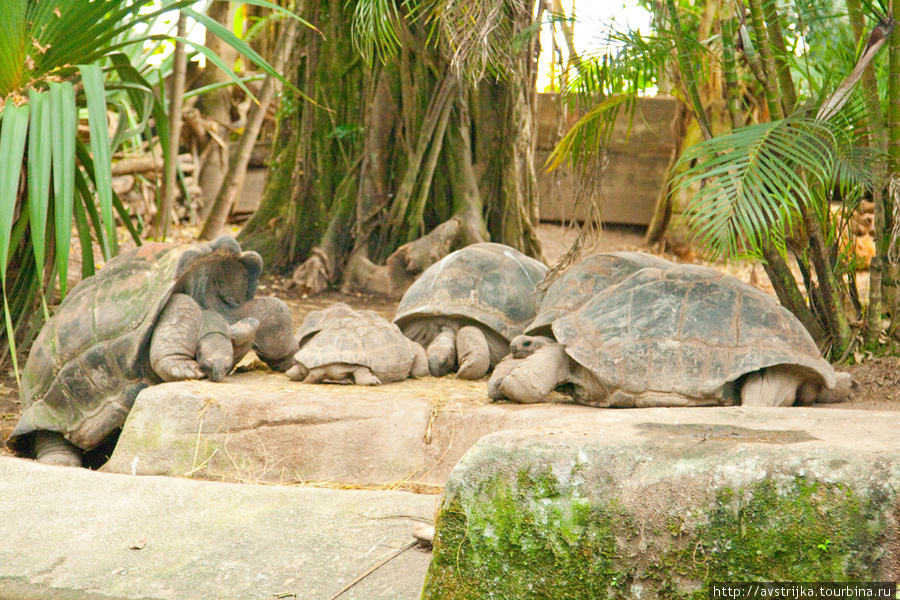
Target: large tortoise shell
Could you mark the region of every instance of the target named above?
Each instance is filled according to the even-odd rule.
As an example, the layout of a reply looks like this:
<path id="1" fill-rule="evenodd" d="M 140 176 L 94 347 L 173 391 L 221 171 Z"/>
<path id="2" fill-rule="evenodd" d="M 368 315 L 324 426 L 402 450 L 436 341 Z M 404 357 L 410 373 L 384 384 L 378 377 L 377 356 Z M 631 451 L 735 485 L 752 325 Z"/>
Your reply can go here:
<path id="1" fill-rule="evenodd" d="M 582 260 L 572 266 L 558 277 L 547 289 L 542 298 L 535 318 L 525 331 L 529 335 L 548 335 L 552 324 L 556 319 L 577 309 L 603 290 L 621 281 L 639 270 L 650 267 L 667 268 L 675 265 L 666 259 L 645 253 L 633 251 L 619 251 L 593 255 Z"/>
<path id="2" fill-rule="evenodd" d="M 255 294 L 262 263 L 257 253 L 241 251 L 235 239 L 224 237 L 206 244 L 183 244 L 148 243 L 115 257 L 94 275 L 85 279 L 74 287 L 37 336 L 23 371 L 20 390 L 24 413 L 9 439 L 10 446 L 20 451 L 26 435 L 36 430 L 62 432 L 70 442 L 85 450 L 93 448 L 124 421 L 137 395 L 143 388 L 161 381 L 149 365 L 147 350 L 155 321 L 173 292 L 188 293 L 203 306 L 217 311 L 249 300 Z"/>
<path id="3" fill-rule="evenodd" d="M 580 309 L 556 320 L 551 327 L 556 339 L 564 345 L 569 356 L 583 366 L 609 390 L 619 390 L 636 395 L 647 391 L 673 393 L 694 397 L 711 397 L 720 394 L 725 385 L 750 372 L 779 364 L 794 365 L 810 379 L 831 388 L 835 385 L 835 373 L 830 364 L 822 358 L 816 344 L 801 323 L 788 311 L 763 292 L 731 276 L 697 265 L 679 265 L 664 270 L 653 268 L 645 269 L 600 293 Z"/>
<path id="4" fill-rule="evenodd" d="M 535 316 L 539 299 L 537 287 L 547 271 L 546 265 L 502 244 L 490 243 L 478 243 L 467 246 L 448 255 L 425 270 L 405 293 L 398 306 L 394 321 L 405 331 L 405 325 L 418 320 L 439 317 L 470 320 L 485 326 L 508 341 L 522 333 Z"/>

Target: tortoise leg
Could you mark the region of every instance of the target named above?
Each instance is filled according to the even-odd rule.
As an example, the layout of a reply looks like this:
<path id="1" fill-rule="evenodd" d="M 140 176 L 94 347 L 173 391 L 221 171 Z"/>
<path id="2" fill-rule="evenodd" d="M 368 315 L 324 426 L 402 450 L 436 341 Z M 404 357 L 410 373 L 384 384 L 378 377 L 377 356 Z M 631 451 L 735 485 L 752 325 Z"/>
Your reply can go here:
<path id="1" fill-rule="evenodd" d="M 809 389 L 803 387 L 807 382 L 797 371 L 781 365 L 777 365 L 749 374 L 746 378 L 741 388 L 741 404 L 745 406 L 765 406 L 776 407 L 793 405 L 798 398 L 798 392 L 802 392 L 800 400 L 808 402 Z M 818 392 L 817 385 L 812 397 L 814 399 Z"/>
<path id="2" fill-rule="evenodd" d="M 494 369 L 491 378 L 489 379 L 487 392 L 489 397 L 495 401 L 501 400 L 504 396 L 500 388 L 503 381 L 512 371 L 522 363 L 524 359 L 515 358 L 511 355 L 507 355 Z"/>
<path id="3" fill-rule="evenodd" d="M 307 374 L 302 381 L 302 383 L 309 384 L 318 384 L 325 380 L 327 373 L 326 369 L 323 367 L 318 367 L 309 370 Z"/>
<path id="4" fill-rule="evenodd" d="M 368 367 L 360 366 L 351 371 L 353 380 L 356 385 L 368 385 L 372 386 L 381 384 L 381 380 L 377 376 L 372 373 Z"/>
<path id="5" fill-rule="evenodd" d="M 459 368 L 457 374 L 460 379 L 473 380 L 483 378 L 490 367 L 490 352 L 488 342 L 480 327 L 468 325 L 459 329 L 456 336 L 456 343 Z"/>
<path id="6" fill-rule="evenodd" d="M 294 354 L 299 350 L 299 344 L 293 333 L 293 324 L 290 310 L 282 300 L 274 297 L 259 297 L 241 304 L 232 316 L 238 319 L 253 318 L 259 320 L 259 327 L 256 333 L 253 347 L 260 359 L 275 371 L 284 372 L 294 365 Z"/>
<path id="7" fill-rule="evenodd" d="M 163 381 L 173 381 L 202 378 L 205 374 L 195 359 L 197 350 L 198 336 L 203 320 L 203 311 L 194 299 L 184 294 L 174 294 L 167 303 L 155 325 L 151 340 L 149 354 L 151 367 Z"/>
<path id="8" fill-rule="evenodd" d="M 533 403 L 542 402 L 556 387 L 570 379 L 569 359 L 562 344 L 556 343 L 544 347 L 531 356 L 525 359 L 506 376 L 500 384 L 500 391 L 504 397 L 519 403 Z"/>
<path id="9" fill-rule="evenodd" d="M 426 352 L 428 358 L 429 368 L 431 375 L 438 377 L 445 375 L 453 369 L 456 361 L 456 332 L 451 328 L 446 326 L 441 328 L 440 332 L 427 347 Z"/>
<path id="10" fill-rule="evenodd" d="M 222 380 L 234 366 L 234 358 L 231 334 L 231 328 L 223 316 L 213 311 L 205 310 L 199 332 L 197 341 L 196 360 L 204 374 L 212 381 L 217 382 Z"/>
<path id="11" fill-rule="evenodd" d="M 286 371 L 286 374 L 289 379 L 295 381 L 302 381 L 306 378 L 310 371 L 303 365 L 299 363 L 295 363 L 293 366 Z"/>
<path id="12" fill-rule="evenodd" d="M 410 371 L 410 376 L 416 378 L 428 376 L 430 373 L 428 358 L 424 349 L 419 343 L 410 340 L 410 345 L 414 354 L 414 359 Z"/>
<path id="13" fill-rule="evenodd" d="M 67 441 L 61 433 L 52 431 L 39 430 L 34 432 L 34 441 L 35 459 L 41 463 L 61 466 L 82 467 L 82 452 L 78 447 Z"/>
<path id="14" fill-rule="evenodd" d="M 255 335 L 259 325 L 259 321 L 254 318 L 245 318 L 230 326 L 232 347 L 233 360 L 232 368 L 237 365 L 250 350 L 255 339 Z"/>

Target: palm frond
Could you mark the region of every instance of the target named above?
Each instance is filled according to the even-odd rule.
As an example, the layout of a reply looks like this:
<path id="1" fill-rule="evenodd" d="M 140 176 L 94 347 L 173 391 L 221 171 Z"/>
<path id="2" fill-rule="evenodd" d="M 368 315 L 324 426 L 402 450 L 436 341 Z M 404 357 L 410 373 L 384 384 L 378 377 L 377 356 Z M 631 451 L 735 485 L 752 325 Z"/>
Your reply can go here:
<path id="1" fill-rule="evenodd" d="M 102 227 L 97 230 L 99 235 L 101 248 L 107 261 L 117 253 L 117 240 L 112 205 L 112 182 L 110 141 L 108 135 L 108 121 L 106 109 L 106 95 L 100 66 L 96 64 L 79 65 L 88 109 L 91 147 L 94 160 L 94 177 L 102 220 Z"/>
<path id="2" fill-rule="evenodd" d="M 45 240 L 49 210 L 51 163 L 51 127 L 49 97 L 48 93 L 31 90 L 29 94 L 30 118 L 28 149 L 28 202 L 33 251 L 36 265 L 42 268 L 45 262 Z M 42 289 L 42 303 L 46 319 L 48 312 Z"/>
<path id="3" fill-rule="evenodd" d="M 629 130 L 634 118 L 638 95 L 654 83 L 675 50 L 675 42 L 671 33 L 664 30 L 648 36 L 638 31 L 621 31 L 611 27 L 604 36 L 605 46 L 598 51 L 582 55 L 574 74 L 562 89 L 564 104 L 586 111 L 559 143 L 549 158 L 546 167 L 552 170 L 568 160 L 574 165 L 585 165 L 597 159 L 604 146 L 608 143 L 616 121 L 621 115 L 627 120 Z M 686 40 L 685 45 L 694 56 L 709 55 L 708 51 L 700 42 Z"/>
<path id="4" fill-rule="evenodd" d="M 351 39 L 354 46 L 370 64 L 378 57 L 384 60 L 395 55 L 400 45 L 399 35 L 397 30 L 400 14 L 398 7 L 393 0 L 364 0 L 356 4 L 352 21 Z"/>
<path id="5" fill-rule="evenodd" d="M 676 167 L 690 165 L 673 188 L 673 194 L 697 184 L 701 186 L 688 204 L 689 222 L 704 245 L 715 255 L 737 256 L 746 242 L 756 246 L 774 231 L 790 228 L 794 216 L 800 213 L 801 205 L 811 199 L 811 182 L 825 186 L 835 173 L 837 140 L 831 127 L 819 121 L 797 117 L 735 129 L 694 146 L 684 153 Z"/>
<path id="6" fill-rule="evenodd" d="M 603 148 L 608 144 L 614 130 L 614 126 L 621 109 L 624 108 L 630 124 L 637 101 L 637 93 L 623 93 L 608 97 L 590 110 L 573 125 L 552 151 L 544 167 L 549 171 L 557 168 L 568 161 L 575 165 L 583 165 L 590 161 L 598 158 Z"/>
<path id="7" fill-rule="evenodd" d="M 566 102 L 584 107 L 594 103 L 600 98 L 619 93 L 639 92 L 654 84 L 658 76 L 670 59 L 674 48 L 674 41 L 663 32 L 648 36 L 638 31 L 622 31 L 610 29 L 605 40 L 607 47 L 596 52 L 584 53 L 574 75 L 562 89 Z M 697 51 L 703 50 L 702 46 L 698 46 Z"/>
<path id="8" fill-rule="evenodd" d="M 0 125 L 0 172 L 0 278 L 5 286 L 10 247 L 10 239 L 16 207 L 21 168 L 28 131 L 29 111 L 28 105 L 18 106 L 9 99 L 3 108 L 2 121 Z"/>
<path id="9" fill-rule="evenodd" d="M 56 265 L 62 295 L 66 295 L 68 268 L 68 252 L 64 251 L 70 246 L 74 195 L 74 179 L 76 167 L 75 158 L 75 142 L 77 131 L 77 116 L 74 87 L 71 82 L 49 82 L 51 109 L 51 125 L 53 133 L 51 137 L 51 150 L 53 169 L 53 184 L 56 248 L 60 249 L 56 254 Z"/>

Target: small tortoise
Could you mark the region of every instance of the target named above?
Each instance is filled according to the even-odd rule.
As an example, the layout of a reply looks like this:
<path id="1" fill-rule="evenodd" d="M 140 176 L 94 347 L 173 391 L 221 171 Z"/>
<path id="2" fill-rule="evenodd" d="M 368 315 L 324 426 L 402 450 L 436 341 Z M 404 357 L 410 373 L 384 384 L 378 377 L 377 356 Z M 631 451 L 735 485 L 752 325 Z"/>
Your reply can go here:
<path id="1" fill-rule="evenodd" d="M 123 424 L 139 392 L 150 384 L 204 376 L 219 381 L 252 346 L 273 369 L 287 370 L 297 347 L 292 335 L 290 310 L 277 298 L 253 298 L 263 263 L 257 253 L 241 251 L 235 239 L 223 237 L 206 244 L 180 245 L 149 243 L 122 254 L 108 262 L 100 271 L 76 285 L 36 338 L 24 369 L 20 388 L 23 413 L 7 444 L 18 454 L 34 455 L 39 461 L 76 466 L 82 462 L 82 452 L 92 450 Z"/>
<path id="2" fill-rule="evenodd" d="M 518 402 L 541 402 L 555 389 L 564 385 L 578 404 L 603 407 L 692 406 L 733 404 L 778 406 L 847 399 L 853 382 L 848 374 L 836 374 L 831 365 L 823 359 L 809 334 L 792 314 L 758 289 L 710 268 L 693 265 L 678 265 L 666 269 L 646 268 L 601 292 L 578 310 L 557 318 L 552 324 L 553 339 L 522 336 L 512 341 L 511 350 L 521 356 L 533 352 L 528 358 L 510 361 L 495 387 L 502 396 Z"/>
<path id="3" fill-rule="evenodd" d="M 324 309 L 311 311 L 306 314 L 300 326 L 295 333 L 295 337 L 298 343 L 300 349 L 318 333 L 331 322 L 340 318 L 358 313 L 355 309 L 342 302 L 334 302 Z"/>
<path id="4" fill-rule="evenodd" d="M 426 347 L 430 372 L 434 376 L 444 376 L 458 364 L 458 377 L 464 379 L 480 379 L 507 354 L 510 340 L 522 333 L 535 316 L 538 300 L 537 286 L 547 272 L 545 265 L 524 255 L 512 248 L 497 243 L 477 243 L 453 252 L 425 270 L 406 292 L 400 302 L 394 320 L 406 336 Z"/>
<path id="5" fill-rule="evenodd" d="M 290 379 L 307 383 L 320 383 L 325 381 L 354 383 L 358 385 L 376 385 L 403 380 L 410 376 L 421 377 L 428 374 L 427 360 L 422 346 L 406 338 L 398 327 L 373 311 L 368 310 L 356 311 L 339 302 L 333 308 L 309 313 L 308 318 L 313 323 L 304 322 L 299 331 L 308 333 L 310 329 L 318 329 L 310 338 L 307 334 L 300 349 L 294 357 L 295 365 L 286 373 Z"/>

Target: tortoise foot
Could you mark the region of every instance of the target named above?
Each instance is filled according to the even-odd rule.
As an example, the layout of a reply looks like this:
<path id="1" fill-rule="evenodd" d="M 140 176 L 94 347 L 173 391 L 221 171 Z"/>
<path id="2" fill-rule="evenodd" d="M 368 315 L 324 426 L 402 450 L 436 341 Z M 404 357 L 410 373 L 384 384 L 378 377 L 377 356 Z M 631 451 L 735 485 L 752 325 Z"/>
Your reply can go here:
<path id="1" fill-rule="evenodd" d="M 59 466 L 82 467 L 82 454 L 81 450 L 69 442 L 59 432 L 39 431 L 35 433 L 35 459 L 39 462 Z"/>

